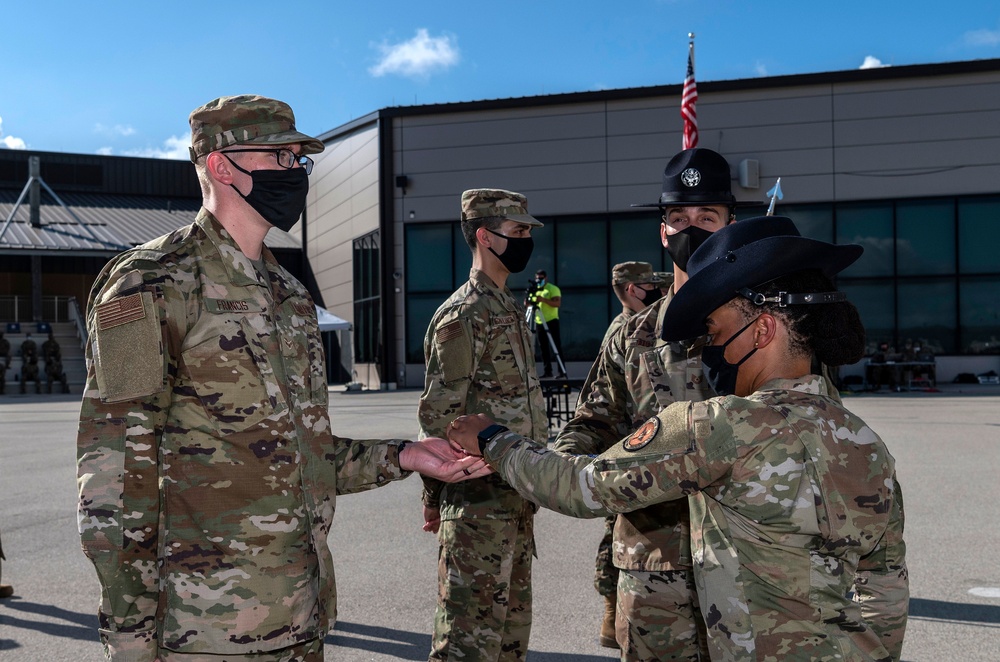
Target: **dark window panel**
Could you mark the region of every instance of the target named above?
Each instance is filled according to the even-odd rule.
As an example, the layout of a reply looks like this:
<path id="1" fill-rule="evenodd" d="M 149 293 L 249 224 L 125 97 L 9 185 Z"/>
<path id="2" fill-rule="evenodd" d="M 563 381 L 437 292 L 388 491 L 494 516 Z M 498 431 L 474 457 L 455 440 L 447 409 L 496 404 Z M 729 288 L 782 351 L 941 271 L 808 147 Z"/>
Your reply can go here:
<path id="1" fill-rule="evenodd" d="M 898 202 L 896 209 L 896 239 L 897 271 L 899 275 L 949 275 L 955 273 L 955 207 L 952 199 L 944 200 L 927 200 Z"/>
<path id="2" fill-rule="evenodd" d="M 960 199 L 958 206 L 959 263 L 961 274 L 997 272 L 1000 270 L 1000 203 L 1000 197 L 989 197 L 980 199 Z"/>
<path id="3" fill-rule="evenodd" d="M 936 354 L 952 354 L 957 350 L 955 341 L 957 328 L 955 313 L 956 282 L 954 278 L 905 279 L 898 284 L 899 344 L 905 349 L 908 343 L 918 344 Z"/>
<path id="4" fill-rule="evenodd" d="M 965 354 L 1000 354 L 1000 276 L 991 277 L 963 278 L 960 283 L 960 294 L 962 305 L 960 317 L 961 338 L 959 352 Z"/>
<path id="5" fill-rule="evenodd" d="M 839 205 L 836 209 L 836 244 L 861 244 L 865 250 L 860 259 L 842 273 L 847 277 L 893 276 L 894 270 L 892 203 L 868 203 L 862 204 Z"/>

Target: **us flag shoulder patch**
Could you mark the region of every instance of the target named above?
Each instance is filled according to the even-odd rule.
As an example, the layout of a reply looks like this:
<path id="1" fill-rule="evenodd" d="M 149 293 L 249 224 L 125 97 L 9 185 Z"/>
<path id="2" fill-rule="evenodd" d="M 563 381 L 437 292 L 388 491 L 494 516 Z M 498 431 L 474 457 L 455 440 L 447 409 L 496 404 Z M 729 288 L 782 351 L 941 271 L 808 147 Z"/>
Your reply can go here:
<path id="1" fill-rule="evenodd" d="M 106 302 L 97 306 L 98 330 L 104 330 L 139 320 L 145 318 L 146 314 L 141 293 L 136 293 Z"/>
<path id="2" fill-rule="evenodd" d="M 461 321 L 456 320 L 438 329 L 435 334 L 437 342 L 444 343 L 462 334 Z"/>

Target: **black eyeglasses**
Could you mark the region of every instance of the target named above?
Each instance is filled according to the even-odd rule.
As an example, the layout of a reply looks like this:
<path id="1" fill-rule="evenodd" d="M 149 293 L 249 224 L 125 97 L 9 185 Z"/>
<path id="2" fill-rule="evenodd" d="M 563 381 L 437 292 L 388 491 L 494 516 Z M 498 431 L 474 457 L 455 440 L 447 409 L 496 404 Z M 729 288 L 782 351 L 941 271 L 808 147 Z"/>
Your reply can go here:
<path id="1" fill-rule="evenodd" d="M 307 175 L 311 174 L 314 163 L 312 159 L 307 156 L 295 154 L 292 150 L 282 148 L 278 149 L 254 148 L 243 148 L 239 149 L 224 150 L 222 153 L 249 152 L 257 152 L 274 153 L 276 158 L 277 164 L 283 168 L 290 169 L 297 165 L 305 169 Z"/>

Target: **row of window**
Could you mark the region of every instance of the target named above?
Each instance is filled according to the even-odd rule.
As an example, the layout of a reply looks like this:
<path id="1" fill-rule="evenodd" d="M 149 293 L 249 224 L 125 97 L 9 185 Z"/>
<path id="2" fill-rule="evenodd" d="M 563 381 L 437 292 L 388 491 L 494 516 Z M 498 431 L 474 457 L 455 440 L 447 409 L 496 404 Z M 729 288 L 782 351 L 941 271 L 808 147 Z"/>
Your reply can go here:
<path id="1" fill-rule="evenodd" d="M 857 243 L 865 246 L 865 255 L 840 275 L 838 285 L 857 306 L 868 331 L 869 354 L 883 341 L 900 350 L 909 342 L 938 354 L 1000 354 L 1000 196 L 875 202 L 779 206 L 777 213 L 791 217 L 804 236 L 836 243 Z M 659 216 L 654 213 L 599 216 L 542 218 L 546 226 L 534 232 L 535 250 L 525 273 L 512 275 L 506 284 L 517 295 L 527 287 L 529 277 L 539 268 L 547 270 L 550 280 L 562 289 L 563 303 L 561 310 L 564 361 L 592 361 L 607 325 L 621 308 L 610 287 L 611 266 L 629 260 L 649 261 L 656 270 L 672 270 L 672 264 L 659 239 Z M 422 362 L 422 343 L 430 317 L 443 300 L 467 278 L 472 259 L 457 222 L 406 225 L 406 362 Z M 760 215 L 764 208 L 741 211 L 740 217 Z"/>

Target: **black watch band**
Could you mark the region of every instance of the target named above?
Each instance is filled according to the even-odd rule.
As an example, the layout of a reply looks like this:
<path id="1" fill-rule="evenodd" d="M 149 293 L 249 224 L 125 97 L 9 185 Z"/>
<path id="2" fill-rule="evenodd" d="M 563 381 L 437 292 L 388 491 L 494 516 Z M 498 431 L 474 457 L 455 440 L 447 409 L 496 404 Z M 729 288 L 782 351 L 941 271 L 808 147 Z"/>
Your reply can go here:
<path id="1" fill-rule="evenodd" d="M 493 424 L 478 433 L 478 442 L 481 455 L 484 454 L 486 445 L 498 434 L 509 430 L 505 425 Z"/>

